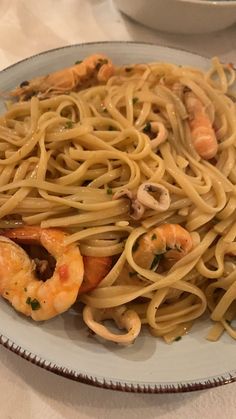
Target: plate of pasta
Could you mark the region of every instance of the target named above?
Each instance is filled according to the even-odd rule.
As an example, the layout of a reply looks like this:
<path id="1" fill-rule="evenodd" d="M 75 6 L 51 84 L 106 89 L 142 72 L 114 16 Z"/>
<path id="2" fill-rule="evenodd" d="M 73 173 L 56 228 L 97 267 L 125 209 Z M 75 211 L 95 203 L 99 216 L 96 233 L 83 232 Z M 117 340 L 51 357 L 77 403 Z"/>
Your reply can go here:
<path id="1" fill-rule="evenodd" d="M 1 319 L 0 324 L 1 343 L 19 355 L 48 370 L 72 379 L 101 387 L 135 392 L 172 392 L 197 390 L 235 381 L 236 256 L 236 96 L 235 69 L 231 63 L 221 63 L 217 57 L 209 59 L 188 52 L 150 44 L 126 42 L 103 42 L 69 46 L 41 53 L 11 66 L 0 73 L 0 302 Z"/>

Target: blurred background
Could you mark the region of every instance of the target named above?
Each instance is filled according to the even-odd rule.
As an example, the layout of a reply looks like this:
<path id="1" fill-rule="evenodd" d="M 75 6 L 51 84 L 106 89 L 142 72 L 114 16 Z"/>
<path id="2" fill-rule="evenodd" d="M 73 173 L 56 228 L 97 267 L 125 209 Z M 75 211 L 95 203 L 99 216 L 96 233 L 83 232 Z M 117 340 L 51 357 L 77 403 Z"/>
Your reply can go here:
<path id="1" fill-rule="evenodd" d="M 206 391 L 183 394 L 156 395 L 138 394 L 124 394 L 90 387 L 64 379 L 33 365 L 0 346 L 0 366 L 1 376 L 0 385 L 1 419 L 62 419 L 66 418 L 75 419 L 120 419 L 120 417 L 132 419 L 144 417 L 148 419 L 158 418 L 169 419 L 179 419 L 191 417 L 192 419 L 207 418 L 216 419 L 220 418 L 235 419 L 235 384 L 225 386 Z M 188 50 L 207 57 L 218 55 L 222 61 L 236 63 L 236 24 L 214 33 L 198 34 L 184 34 L 167 33 L 145 27 L 120 12 L 115 6 L 113 0 L 0 0 L 0 70 L 20 60 L 43 51 L 71 44 L 99 41 L 141 41 Z M 150 6 L 152 0 L 144 0 L 149 11 L 154 12 Z M 126 0 L 127 5 L 141 0 Z M 161 0 L 170 3 L 177 0 Z M 196 18 L 193 13 L 192 18 Z"/>
<path id="2" fill-rule="evenodd" d="M 4 67 L 23 58 L 42 51 L 64 45 L 85 42 L 112 40 L 123 40 L 142 41 L 181 48 L 207 56 L 219 55 L 224 61 L 235 61 L 236 39 L 236 24 L 224 30 L 207 34 L 196 34 L 192 35 L 172 34 L 153 30 L 135 22 L 116 9 L 113 0 L 0 0 L 1 17 L 0 34 L 0 68 Z M 150 0 L 145 0 L 148 9 Z M 129 3 L 136 0 L 127 0 Z"/>

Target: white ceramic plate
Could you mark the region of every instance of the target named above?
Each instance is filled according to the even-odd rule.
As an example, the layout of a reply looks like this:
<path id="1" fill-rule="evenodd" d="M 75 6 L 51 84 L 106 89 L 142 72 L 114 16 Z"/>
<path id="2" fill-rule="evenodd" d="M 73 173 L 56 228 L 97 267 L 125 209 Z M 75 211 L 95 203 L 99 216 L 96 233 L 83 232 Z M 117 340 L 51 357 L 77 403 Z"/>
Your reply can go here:
<path id="1" fill-rule="evenodd" d="M 0 339 L 3 345 L 32 362 L 51 371 L 75 380 L 103 387 L 126 391 L 151 392 L 172 392 L 189 391 L 206 388 L 228 383 L 236 380 L 235 342 L 225 335 L 216 343 L 209 342 L 205 338 L 210 325 L 206 320 L 202 320 L 195 324 L 188 336 L 179 341 L 169 345 L 153 337 L 145 330 L 131 347 L 122 347 L 109 343 L 100 343 L 94 338 L 89 337 L 88 332 L 81 319 L 73 310 L 47 322 L 38 324 L 16 313 L 6 301 L 0 299 Z M 70 65 L 92 53 L 104 53 L 110 56 L 116 64 L 125 64 L 154 61 L 164 61 L 179 64 L 196 66 L 205 69 L 209 66 L 209 60 L 205 58 L 183 51 L 147 44 L 115 42 L 77 45 L 52 50 L 22 61 L 0 72 L 0 91 L 9 90 L 23 81 L 42 74 Z M 0 113 L 4 112 L 4 103 L 0 101 Z"/>

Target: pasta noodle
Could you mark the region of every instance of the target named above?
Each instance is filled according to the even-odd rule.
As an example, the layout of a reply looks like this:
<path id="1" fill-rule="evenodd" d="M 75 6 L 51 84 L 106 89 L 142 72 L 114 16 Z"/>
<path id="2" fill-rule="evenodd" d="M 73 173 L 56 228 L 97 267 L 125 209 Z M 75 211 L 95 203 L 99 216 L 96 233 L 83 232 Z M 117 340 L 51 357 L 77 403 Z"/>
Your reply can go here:
<path id="1" fill-rule="evenodd" d="M 208 73 L 194 68 L 165 63 L 152 63 L 118 67 L 106 83 L 99 83 L 76 91 L 62 92 L 43 98 L 34 96 L 30 99 L 8 104 L 8 109 L 0 119 L 0 226 L 2 231 L 22 225 L 39 225 L 43 228 L 64 228 L 68 233 L 66 244 L 77 243 L 83 256 L 113 257 L 113 267 L 95 289 L 80 296 L 79 300 L 93 311 L 84 317 L 89 326 L 93 315 L 100 323 L 106 318 L 118 319 L 120 307 L 135 313 L 145 327 L 149 327 L 153 336 L 163 337 L 166 342 L 177 340 L 191 328 L 194 322 L 207 312 L 214 324 L 208 335 L 209 340 L 216 341 L 225 330 L 235 340 L 236 330 L 231 323 L 236 317 L 236 208 L 235 164 L 236 160 L 236 108 L 232 89 L 235 82 L 235 72 L 231 65 L 223 65 L 215 57 Z M 168 265 L 168 242 L 165 256 L 156 248 L 159 259 L 156 266 L 142 266 L 142 248 L 139 261 L 135 257 L 135 246 L 146 246 L 140 240 L 150 230 L 169 224 L 182 226 L 188 232 L 194 248 Z M 194 139 L 194 129 L 187 100 L 189 94 L 190 100 L 197 98 L 206 114 L 198 124 L 206 125 L 206 118 L 215 134 L 217 149 L 214 155 L 206 158 L 200 154 Z M 155 209 L 156 202 L 163 199 L 166 209 Z M 209 138 L 204 144 L 204 152 L 211 148 Z M 178 236 L 173 247 L 178 246 Z"/>

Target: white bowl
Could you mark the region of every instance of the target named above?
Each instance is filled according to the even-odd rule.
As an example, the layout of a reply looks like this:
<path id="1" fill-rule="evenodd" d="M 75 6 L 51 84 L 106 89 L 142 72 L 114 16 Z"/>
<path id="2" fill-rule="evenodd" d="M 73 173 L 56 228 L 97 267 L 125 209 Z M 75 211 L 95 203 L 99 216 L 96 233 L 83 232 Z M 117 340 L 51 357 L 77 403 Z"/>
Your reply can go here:
<path id="1" fill-rule="evenodd" d="M 236 0 L 229 1 L 197 0 L 113 0 L 118 9 L 133 19 L 152 28 L 168 32 L 179 33 L 204 33 L 211 32 L 223 29 L 231 25 L 236 22 Z"/>

